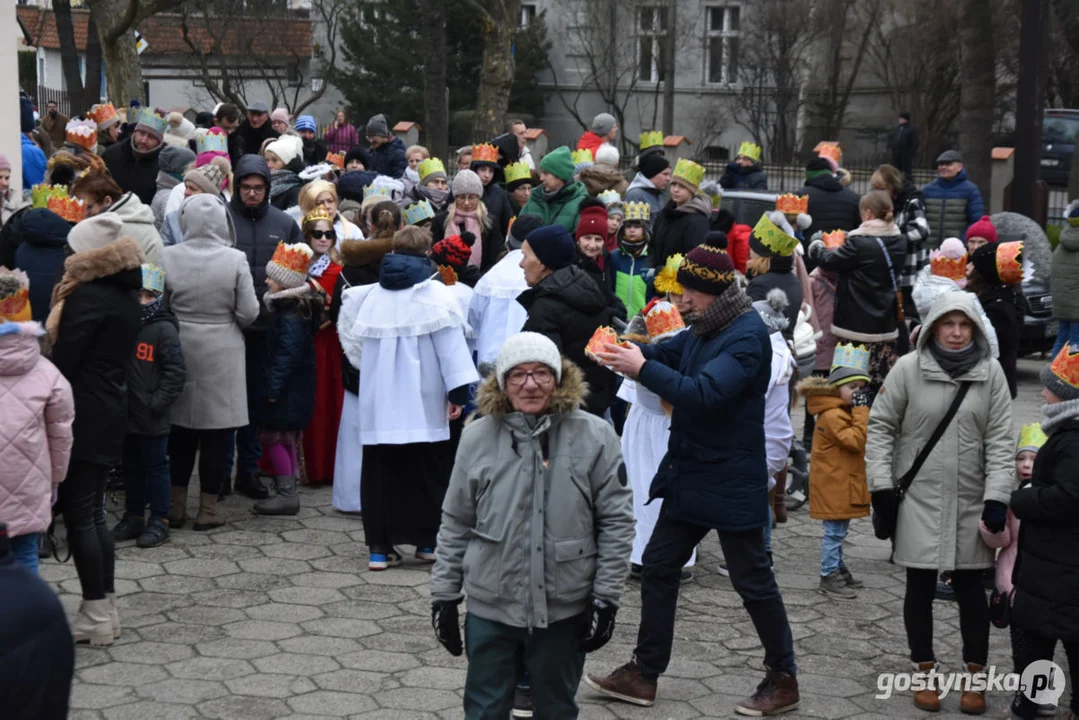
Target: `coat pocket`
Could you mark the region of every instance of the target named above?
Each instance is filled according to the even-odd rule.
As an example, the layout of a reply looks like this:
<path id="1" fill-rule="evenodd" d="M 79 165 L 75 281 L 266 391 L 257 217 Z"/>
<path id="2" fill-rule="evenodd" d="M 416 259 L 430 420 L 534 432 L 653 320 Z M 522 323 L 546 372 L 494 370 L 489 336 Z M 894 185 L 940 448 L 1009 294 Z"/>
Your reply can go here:
<path id="1" fill-rule="evenodd" d="M 502 534 L 495 535 L 476 528 L 471 531 L 472 537 L 466 550 L 462 564 L 465 594 L 481 601 L 492 602 L 499 597 L 499 589 L 502 572 L 501 562 L 502 548 Z"/>
<path id="2" fill-rule="evenodd" d="M 553 598 L 560 601 L 576 601 L 586 598 L 591 594 L 596 570 L 596 560 L 597 550 L 594 537 L 589 536 L 584 538 L 555 541 L 554 546 L 554 553 L 556 564 L 556 585 Z"/>

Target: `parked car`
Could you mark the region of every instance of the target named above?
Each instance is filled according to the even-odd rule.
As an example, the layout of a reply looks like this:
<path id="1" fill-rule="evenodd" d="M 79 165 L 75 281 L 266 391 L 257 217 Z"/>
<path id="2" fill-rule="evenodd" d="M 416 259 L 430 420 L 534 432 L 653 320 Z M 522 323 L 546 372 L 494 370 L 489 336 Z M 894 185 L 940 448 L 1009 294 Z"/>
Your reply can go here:
<path id="1" fill-rule="evenodd" d="M 736 223 L 748 225 L 753 228 L 766 211 L 774 210 L 778 193 L 730 190 L 723 190 L 720 208 L 728 210 L 734 217 Z"/>
<path id="2" fill-rule="evenodd" d="M 1001 212 L 991 216 L 1000 242 L 1023 240 L 1024 244 L 1024 259 L 1030 261 L 1033 266 L 1033 278 L 1023 281 L 1020 302 L 1024 315 L 1019 350 L 1020 356 L 1048 352 L 1054 344 L 1057 332 L 1057 323 L 1053 318 L 1053 305 L 1049 287 L 1052 261 L 1052 249 L 1044 230 L 1032 219 L 1014 212 Z"/>
<path id="3" fill-rule="evenodd" d="M 1067 185 L 1070 172 L 1077 134 L 1079 130 L 1079 109 L 1051 109 L 1045 111 L 1043 118 L 1042 138 L 1043 148 L 1041 159 L 1041 178 L 1051 185 Z"/>

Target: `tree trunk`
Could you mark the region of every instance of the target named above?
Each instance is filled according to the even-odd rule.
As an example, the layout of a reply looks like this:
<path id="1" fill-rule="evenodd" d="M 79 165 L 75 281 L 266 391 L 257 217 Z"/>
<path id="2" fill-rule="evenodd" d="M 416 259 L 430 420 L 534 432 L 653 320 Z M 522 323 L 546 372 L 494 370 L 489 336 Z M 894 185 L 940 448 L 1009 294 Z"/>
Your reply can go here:
<path id="1" fill-rule="evenodd" d="M 447 80 L 448 69 L 446 61 L 447 49 L 446 24 L 446 5 L 442 2 L 420 2 L 422 40 L 424 49 L 424 127 L 426 131 L 426 143 L 433 157 L 440 158 L 449 158 Z"/>
<path id="2" fill-rule="evenodd" d="M 95 17 L 106 79 L 109 100 L 118 108 L 127 107 L 132 99 L 146 102 L 140 59 L 136 49 L 133 28 L 138 4 L 133 0 L 86 0 Z"/>
<path id="3" fill-rule="evenodd" d="M 101 94 L 102 57 L 100 42 L 96 25 L 95 13 L 91 12 L 87 32 L 87 45 L 85 63 L 85 79 L 82 112 L 88 110 L 92 105 L 100 102 Z"/>
<path id="4" fill-rule="evenodd" d="M 959 142 L 968 178 L 978 186 L 984 199 L 989 197 L 991 168 L 992 130 L 995 107 L 995 87 L 992 13 L 989 0 L 960 0 L 960 31 L 959 35 L 961 55 L 960 70 L 961 86 L 960 97 Z"/>
<path id="5" fill-rule="evenodd" d="M 1046 84 L 1048 33 L 1050 17 L 1049 0 L 1027 0 L 1022 4 L 1019 49 L 1019 62 L 1016 103 L 1016 152 L 1014 162 L 1014 178 L 1012 186 L 1012 211 L 1034 218 L 1039 215 L 1036 205 L 1036 184 L 1039 178 L 1042 149 L 1042 121 Z"/>
<path id="6" fill-rule="evenodd" d="M 675 34 L 677 26 L 677 12 L 678 0 L 670 0 L 668 4 L 667 27 L 663 45 L 664 54 L 663 63 L 664 68 L 663 95 L 664 108 L 662 129 L 665 136 L 673 135 L 674 131 L 676 72 L 676 63 L 677 53 L 675 48 L 676 38 Z"/>
<path id="7" fill-rule="evenodd" d="M 514 61 L 512 45 L 520 14 L 520 0 L 484 0 L 483 4 L 486 11 L 483 21 L 484 45 L 483 61 L 476 108 L 471 131 L 471 139 L 476 142 L 487 141 L 503 132 L 514 78 Z"/>
<path id="8" fill-rule="evenodd" d="M 83 85 L 79 70 L 78 49 L 75 43 L 73 23 L 70 0 L 54 0 L 53 6 L 61 53 L 61 65 L 69 103 L 68 113 L 73 116 L 82 111 Z"/>

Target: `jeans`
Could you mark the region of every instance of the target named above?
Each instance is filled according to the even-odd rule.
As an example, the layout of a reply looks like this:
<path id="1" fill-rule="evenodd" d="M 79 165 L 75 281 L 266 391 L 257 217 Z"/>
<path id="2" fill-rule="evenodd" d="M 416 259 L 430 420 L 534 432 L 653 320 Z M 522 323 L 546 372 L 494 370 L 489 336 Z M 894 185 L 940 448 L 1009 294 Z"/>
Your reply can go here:
<path id="1" fill-rule="evenodd" d="M 149 502 L 151 519 L 165 520 L 168 516 L 170 507 L 170 472 L 168 456 L 169 435 L 142 435 L 131 433 L 125 437 L 123 467 L 125 483 L 125 510 L 128 515 L 144 518 L 146 506 Z"/>
<path id="2" fill-rule="evenodd" d="M 1066 343 L 1069 344 L 1071 353 L 1079 352 L 1079 321 L 1074 321 L 1058 320 L 1058 331 L 1054 345 L 1050 356 L 1054 359 Z"/>
<path id="3" fill-rule="evenodd" d="M 772 546 L 771 542 L 772 536 L 772 523 L 774 519 L 774 508 L 769 504 L 769 520 L 764 529 L 764 549 L 766 553 L 772 552 Z"/>
<path id="4" fill-rule="evenodd" d="M 10 543 L 11 551 L 16 561 L 32 572 L 37 573 L 39 568 L 38 547 L 38 543 L 39 533 L 29 533 L 20 536 L 10 537 Z"/>
<path id="5" fill-rule="evenodd" d="M 199 475 L 201 492 L 208 494 L 219 494 L 225 473 L 226 444 L 233 430 L 228 429 L 196 430 L 173 425 L 168 442 L 172 486 L 187 488 L 190 481 L 198 452 Z"/>
<path id="6" fill-rule="evenodd" d="M 1053 660 L 1057 640 L 1016 628 L 1022 634 L 1021 657 L 1016 657 L 1016 671 L 1020 674 L 1029 665 L 1038 660 Z M 1066 684 L 1071 689 L 1071 711 L 1079 714 L 1079 650 L 1079 642 L 1063 642 L 1071 676 Z M 1032 720 L 1039 715 L 1037 704 L 1047 705 L 1049 698 L 1041 702 L 1036 694 L 1033 700 L 1029 700 L 1020 691 L 1011 705 L 1015 715 L 1026 720 Z"/>
<path id="7" fill-rule="evenodd" d="M 105 496 L 109 473 L 108 466 L 73 458 L 70 463 L 66 480 L 59 485 L 58 505 L 61 511 L 67 531 L 67 540 L 80 582 L 84 600 L 103 600 L 107 593 L 114 592 L 115 557 L 113 539 L 106 521 Z"/>
<path id="8" fill-rule="evenodd" d="M 655 680 L 666 670 L 670 660 L 681 571 L 694 549 L 709 531 L 707 527 L 680 522 L 671 518 L 665 502 L 642 559 L 641 620 L 635 652 L 637 663 L 646 679 Z M 796 672 L 792 635 L 781 595 L 765 552 L 762 528 L 740 532 L 719 531 L 719 538 L 731 581 L 752 620 L 765 651 L 764 663 L 768 668 L 792 674 Z"/>
<path id="9" fill-rule="evenodd" d="M 235 430 L 236 463 L 238 469 L 244 471 L 252 478 L 257 477 L 259 472 L 259 463 L 262 453 L 262 445 L 260 441 L 260 434 L 258 428 L 253 425 L 249 425 Z M 228 469 L 231 475 L 232 463 L 230 463 Z"/>
<path id="10" fill-rule="evenodd" d="M 822 541 L 821 566 L 821 576 L 825 577 L 845 566 L 843 559 L 843 543 L 849 529 L 850 524 L 849 520 L 823 520 L 824 534 Z"/>
<path id="11" fill-rule="evenodd" d="M 579 712 L 575 697 L 583 671 L 585 655 L 577 650 L 578 635 L 583 619 L 579 616 L 553 623 L 546 628 L 514 627 L 480 618 L 468 612 L 465 619 L 465 644 L 468 661 L 464 698 L 465 720 L 504 720 L 510 716 L 519 673 L 506 671 L 518 667 L 522 661 L 527 671 L 534 707 L 534 717 L 538 720 L 573 720 Z"/>
<path id="12" fill-rule="evenodd" d="M 990 624 L 982 570 L 955 570 L 952 574 L 952 584 L 959 610 L 963 660 L 967 664 L 987 665 Z M 913 663 L 924 663 L 936 660 L 933 648 L 933 623 L 932 610 L 937 581 L 937 570 L 907 568 L 907 580 L 904 604 L 904 621 L 911 653 L 910 658 Z"/>
<path id="13" fill-rule="evenodd" d="M 245 349 L 245 365 L 249 419 L 257 417 L 259 399 L 261 395 L 260 388 L 264 375 L 266 359 L 265 331 L 249 331 L 244 333 Z M 236 429 L 235 435 L 236 443 L 236 464 L 239 470 L 244 471 L 252 478 L 257 477 L 259 470 L 258 466 L 262 451 L 259 430 L 252 424 Z M 226 469 L 231 477 L 232 465 L 230 461 Z"/>

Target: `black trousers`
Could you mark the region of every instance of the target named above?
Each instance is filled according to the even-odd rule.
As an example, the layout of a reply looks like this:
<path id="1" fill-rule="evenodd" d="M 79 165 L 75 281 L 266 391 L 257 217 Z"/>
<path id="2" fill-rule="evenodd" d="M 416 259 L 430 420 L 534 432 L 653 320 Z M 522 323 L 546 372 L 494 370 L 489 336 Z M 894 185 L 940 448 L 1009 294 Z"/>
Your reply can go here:
<path id="1" fill-rule="evenodd" d="M 642 673 L 647 679 L 654 680 L 667 669 L 672 651 L 675 617 L 682 569 L 696 547 L 711 529 L 671 519 L 664 505 L 642 558 L 641 617 L 635 656 Z M 763 528 L 741 532 L 719 532 L 720 541 L 732 582 L 752 620 L 765 651 L 764 663 L 768 668 L 794 674 L 796 670 L 792 635 L 781 595 L 764 548 Z"/>
<path id="2" fill-rule="evenodd" d="M 1012 630 L 1012 641 L 1017 673 L 1021 674 L 1026 667 L 1037 660 L 1053 660 L 1057 640 L 1015 626 L 1013 619 Z M 1070 669 L 1070 676 L 1067 680 L 1067 686 L 1071 691 L 1071 711 L 1079 714 L 1079 642 L 1063 642 Z M 1011 707 L 1017 717 L 1032 720 L 1039 715 L 1038 705 L 1047 705 L 1049 698 L 1044 702 L 1038 702 L 1037 694 L 1033 701 L 1019 691 Z"/>
<path id="3" fill-rule="evenodd" d="M 67 539 L 80 582 L 84 600 L 103 600 L 108 593 L 114 592 L 115 556 L 113 540 L 107 524 L 105 505 L 105 496 L 109 472 L 108 466 L 72 458 L 70 462 L 68 473 L 58 492 L 58 505 L 63 517 L 67 533 Z"/>
<path id="4" fill-rule="evenodd" d="M 990 626 L 989 613 L 983 581 L 983 570 L 957 570 L 952 572 L 952 584 L 959 609 L 964 664 L 987 665 Z M 937 583 L 937 570 L 908 568 L 906 591 L 904 602 L 904 620 L 907 633 L 911 661 L 917 663 L 936 661 L 933 646 L 933 624 L 932 609 Z"/>
<path id="5" fill-rule="evenodd" d="M 232 429 L 218 429 L 198 430 L 172 425 L 169 439 L 169 454 L 171 485 L 177 487 L 188 487 L 195 463 L 197 452 L 201 493 L 218 494 L 225 477 L 229 442 L 232 437 Z"/>

